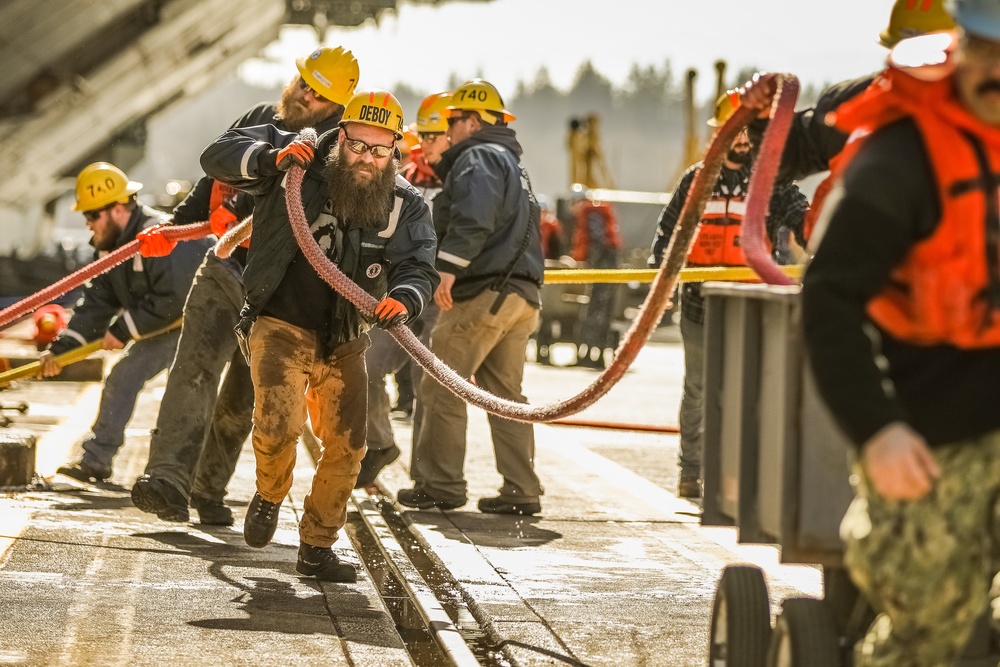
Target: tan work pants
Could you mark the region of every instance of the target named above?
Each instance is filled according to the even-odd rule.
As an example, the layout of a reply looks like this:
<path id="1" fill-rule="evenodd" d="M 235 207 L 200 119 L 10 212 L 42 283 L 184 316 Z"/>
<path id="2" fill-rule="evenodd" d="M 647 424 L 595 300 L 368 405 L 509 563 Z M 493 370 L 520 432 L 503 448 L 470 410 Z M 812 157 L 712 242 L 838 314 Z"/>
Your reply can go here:
<path id="1" fill-rule="evenodd" d="M 336 540 L 338 531 L 346 522 L 346 508 L 366 449 L 367 377 L 363 353 L 369 344 L 367 336 L 339 345 L 328 360 L 322 357 L 316 333 L 273 318 L 261 317 L 254 323 L 250 336 L 251 368 L 255 396 L 252 439 L 256 460 L 257 491 L 265 501 L 277 503 L 283 501 L 291 486 L 296 457 L 296 445 L 306 420 L 307 410 L 315 433 L 323 446 L 311 488 L 304 501 L 304 513 L 299 525 L 300 541 L 314 546 L 328 547 Z"/>
<path id="2" fill-rule="evenodd" d="M 498 313 L 494 315 L 489 312 L 497 296 L 495 291 L 487 291 L 468 301 L 456 302 L 450 311 L 443 311 L 431 335 L 430 350 L 465 379 L 474 376 L 479 387 L 503 398 L 521 402 L 526 400 L 521 390 L 527 340 L 538 326 L 539 311 L 517 294 L 508 294 Z M 467 484 L 464 478 L 464 462 L 466 450 L 467 411 L 465 403 L 425 373 L 421 383 L 415 423 L 414 447 L 411 474 L 417 486 L 436 499 L 464 503 L 467 499 Z M 510 502 L 536 502 L 543 491 L 533 467 L 535 450 L 533 425 L 488 415 L 498 470 L 503 479 L 499 497 Z"/>

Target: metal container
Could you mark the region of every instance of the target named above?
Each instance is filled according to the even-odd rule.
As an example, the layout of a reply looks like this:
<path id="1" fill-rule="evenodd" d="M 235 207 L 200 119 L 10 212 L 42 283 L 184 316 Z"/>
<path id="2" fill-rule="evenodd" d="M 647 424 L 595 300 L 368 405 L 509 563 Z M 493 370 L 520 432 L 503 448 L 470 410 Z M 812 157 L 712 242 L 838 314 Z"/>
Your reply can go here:
<path id="1" fill-rule="evenodd" d="M 841 560 L 840 522 L 853 496 L 849 481 L 849 457 L 852 449 L 819 397 L 803 353 L 799 320 L 800 306 L 799 287 L 717 282 L 704 284 L 703 292 L 706 298 L 703 469 L 705 503 L 701 522 L 706 525 L 736 525 L 742 543 L 767 543 L 780 545 L 783 562 L 837 566 Z"/>

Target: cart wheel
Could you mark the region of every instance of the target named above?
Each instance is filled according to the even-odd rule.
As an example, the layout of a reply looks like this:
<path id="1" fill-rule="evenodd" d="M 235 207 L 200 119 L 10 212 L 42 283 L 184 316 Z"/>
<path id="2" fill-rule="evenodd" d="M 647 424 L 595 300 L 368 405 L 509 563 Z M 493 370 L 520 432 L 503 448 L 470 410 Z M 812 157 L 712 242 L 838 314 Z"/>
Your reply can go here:
<path id="1" fill-rule="evenodd" d="M 835 623 L 824 600 L 811 598 L 789 598 L 782 603 L 782 611 L 776 621 L 767 655 L 767 667 L 841 667 L 840 645 Z"/>
<path id="2" fill-rule="evenodd" d="M 728 566 L 724 569 L 714 600 L 710 634 L 709 667 L 763 667 L 771 631 L 769 597 L 763 574 L 759 568 L 751 566 Z"/>

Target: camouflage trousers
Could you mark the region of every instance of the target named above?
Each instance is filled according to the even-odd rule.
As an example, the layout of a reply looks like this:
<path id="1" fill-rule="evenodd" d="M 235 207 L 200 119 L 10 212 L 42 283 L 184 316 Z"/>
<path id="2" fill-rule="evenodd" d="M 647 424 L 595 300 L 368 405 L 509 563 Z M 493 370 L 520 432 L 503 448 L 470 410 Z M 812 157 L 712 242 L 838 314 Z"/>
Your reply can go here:
<path id="1" fill-rule="evenodd" d="M 338 346 L 329 358 L 324 358 L 316 332 L 300 328 L 274 318 L 260 317 L 255 321 L 249 338 L 251 375 L 253 379 L 255 402 L 251 437 L 256 460 L 256 487 L 263 500 L 281 503 L 291 488 L 298 440 L 308 415 L 315 434 L 321 443 L 321 453 L 310 490 L 305 498 L 299 527 L 300 541 L 313 546 L 328 547 L 336 541 L 338 532 L 346 523 L 346 508 L 356 480 L 365 451 L 367 414 L 367 377 L 364 352 L 369 343 L 367 335 Z"/>
<path id="2" fill-rule="evenodd" d="M 943 473 L 929 493 L 917 501 L 886 500 L 873 490 L 860 465 L 855 465 L 856 495 L 841 525 L 841 534 L 846 544 L 845 563 L 855 583 L 864 592 L 879 615 L 864 638 L 855 648 L 855 667 L 932 667 L 952 665 L 962 651 L 976 622 L 990 606 L 990 582 L 996 572 L 997 545 L 993 535 L 995 505 L 1000 487 L 1000 430 L 976 439 L 933 449 Z"/>

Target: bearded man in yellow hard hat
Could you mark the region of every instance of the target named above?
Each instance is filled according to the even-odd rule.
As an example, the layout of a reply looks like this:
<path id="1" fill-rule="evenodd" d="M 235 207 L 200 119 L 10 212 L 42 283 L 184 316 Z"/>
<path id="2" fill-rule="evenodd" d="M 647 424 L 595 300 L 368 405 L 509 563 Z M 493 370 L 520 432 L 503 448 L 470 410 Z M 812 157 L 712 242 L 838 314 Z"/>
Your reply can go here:
<path id="1" fill-rule="evenodd" d="M 253 407 L 253 388 L 248 366 L 237 348 L 234 329 L 244 297 L 241 276 L 246 263 L 247 249 L 240 247 L 224 260 L 207 252 L 185 305 L 181 336 L 150 441 L 150 457 L 143 473 L 133 484 L 131 495 L 134 506 L 165 521 L 188 523 L 189 505 L 196 508 L 201 524 L 233 525 L 232 510 L 224 502 L 227 485 L 234 472 L 244 443 L 250 433 Z M 279 102 L 257 104 L 233 123 L 232 127 L 249 127 L 268 124 L 293 133 L 310 126 L 321 132 L 336 128 L 359 76 L 358 62 L 349 49 L 324 46 L 296 60 L 296 72 L 284 89 Z M 253 212 L 253 199 L 205 176 L 173 213 L 174 223 L 183 224 L 209 219 L 214 233 L 221 237 L 231 224 Z"/>
<path id="2" fill-rule="evenodd" d="M 174 356 L 180 332 L 175 326 L 181 317 L 184 301 L 199 263 L 210 245 L 207 240 L 185 242 L 176 252 L 164 257 L 137 257 L 93 278 L 84 292 L 67 327 L 39 358 L 42 376 L 51 377 L 62 372 L 56 356 L 94 340 L 101 340 L 104 350 L 125 349 L 125 353 L 109 374 L 104 384 L 97 418 L 89 435 L 77 445 L 83 452 L 77 459 L 58 468 L 57 472 L 84 481 L 103 481 L 112 477 L 112 459 L 124 443 L 125 428 L 133 413 L 137 396 L 147 381 L 168 368 Z M 164 214 L 139 204 L 136 196 L 143 185 L 129 179 L 121 169 L 105 161 L 86 166 L 77 177 L 74 210 L 82 213 L 93 236 L 91 243 L 100 253 L 112 251 L 138 238 L 143 239 L 143 250 L 150 242 L 150 234 L 168 220 Z"/>
<path id="3" fill-rule="evenodd" d="M 208 175 L 255 196 L 254 228 L 244 280 L 246 297 L 237 331 L 251 368 L 255 397 L 252 439 L 257 465 L 257 490 L 245 518 L 244 537 L 248 545 L 260 548 L 269 543 L 278 525 L 280 507 L 292 483 L 296 446 L 307 412 L 323 449 L 299 526 L 298 573 L 330 581 L 355 581 L 355 567 L 341 562 L 331 548 L 346 520 L 346 506 L 366 449 L 367 378 L 365 356 L 370 325 L 388 328 L 418 316 L 439 281 L 434 267 L 435 241 L 429 211 L 420 194 L 398 175 L 395 142 L 402 136 L 403 118 L 397 98 L 382 89 L 356 93 L 347 104 L 339 129 L 322 134 L 315 147 L 271 126 L 231 129 L 207 147 L 201 160 Z M 306 169 L 300 195 L 313 238 L 326 257 L 359 286 L 380 300 L 371 320 L 319 278 L 295 241 L 287 212 L 285 172 L 294 165 Z"/>

